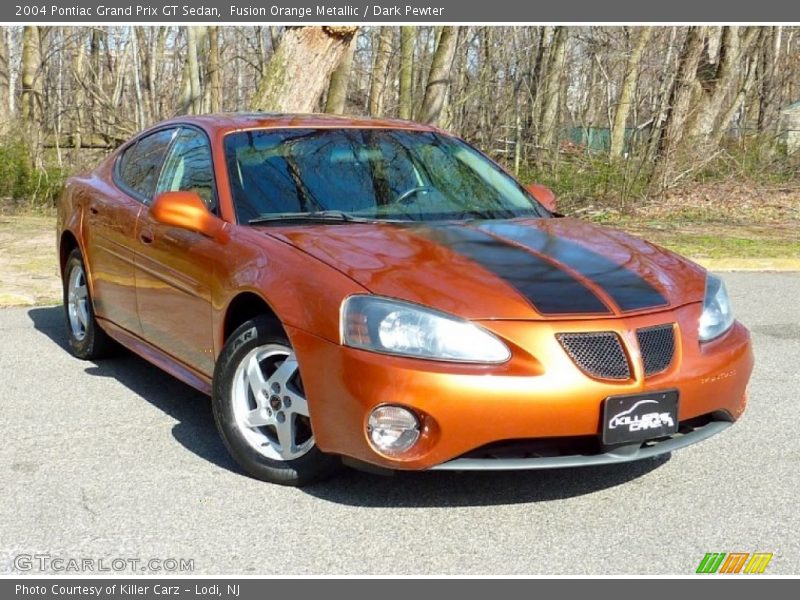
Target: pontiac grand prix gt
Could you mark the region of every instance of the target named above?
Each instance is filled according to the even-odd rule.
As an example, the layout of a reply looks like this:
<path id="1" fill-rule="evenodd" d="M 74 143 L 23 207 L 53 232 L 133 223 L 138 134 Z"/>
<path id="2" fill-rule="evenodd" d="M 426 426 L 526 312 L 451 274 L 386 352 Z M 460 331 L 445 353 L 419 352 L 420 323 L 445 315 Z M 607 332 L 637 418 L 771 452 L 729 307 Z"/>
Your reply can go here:
<path id="1" fill-rule="evenodd" d="M 299 486 L 326 477 L 342 464 L 388 470 L 535 469 L 625 462 L 666 453 L 718 433 L 742 415 L 753 359 L 748 330 L 734 319 L 724 282 L 686 259 L 644 240 L 556 214 L 554 194 L 540 185 L 525 188 L 471 145 L 438 129 L 409 122 L 310 115 L 226 114 L 180 118 L 158 124 L 122 146 L 91 173 L 69 179 L 58 209 L 58 235 L 67 335 L 76 357 L 98 360 L 118 343 L 211 397 L 217 429 L 233 457 L 252 477 Z"/>

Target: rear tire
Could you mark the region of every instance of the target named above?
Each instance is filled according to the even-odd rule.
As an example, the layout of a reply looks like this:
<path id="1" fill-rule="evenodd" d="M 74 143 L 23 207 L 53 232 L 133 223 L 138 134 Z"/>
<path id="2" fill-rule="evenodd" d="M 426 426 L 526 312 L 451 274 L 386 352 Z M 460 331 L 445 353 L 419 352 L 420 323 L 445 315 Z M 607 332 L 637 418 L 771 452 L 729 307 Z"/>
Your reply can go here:
<path id="1" fill-rule="evenodd" d="M 323 453 L 316 447 L 297 362 L 288 339 L 276 324 L 265 317 L 258 317 L 245 323 L 230 335 L 217 362 L 214 374 L 212 400 L 215 422 L 226 447 L 235 460 L 248 474 L 263 481 L 290 486 L 302 486 L 325 479 L 338 470 L 341 464 L 338 458 Z"/>
<path id="2" fill-rule="evenodd" d="M 92 299 L 85 267 L 79 248 L 74 248 L 68 257 L 63 272 L 63 300 L 65 324 L 70 348 L 73 354 L 77 357 L 84 360 L 97 360 L 110 355 L 114 349 L 114 343 L 98 324 L 95 317 Z"/>

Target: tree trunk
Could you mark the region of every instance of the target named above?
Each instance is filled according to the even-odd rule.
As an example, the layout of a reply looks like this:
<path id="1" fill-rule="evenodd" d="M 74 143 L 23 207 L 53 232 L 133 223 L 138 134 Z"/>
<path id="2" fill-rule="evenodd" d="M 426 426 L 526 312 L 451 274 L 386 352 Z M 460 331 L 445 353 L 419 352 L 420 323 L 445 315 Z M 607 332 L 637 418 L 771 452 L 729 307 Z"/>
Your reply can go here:
<path id="1" fill-rule="evenodd" d="M 11 100 L 13 96 L 12 83 L 13 77 L 11 71 L 11 66 L 7 34 L 9 29 L 3 26 L 0 30 L 0 125 L 7 123 L 13 115 L 13 101 Z"/>
<path id="2" fill-rule="evenodd" d="M 742 72 L 742 60 L 749 52 L 751 46 L 758 34 L 758 27 L 748 27 L 740 38 L 739 27 L 724 27 L 720 42 L 716 70 L 712 67 L 700 68 L 697 73 L 700 91 L 695 111 L 687 123 L 688 139 L 697 152 L 705 154 L 713 150 L 708 143 L 713 137 L 716 127 L 726 128 L 728 123 L 720 122 L 719 118 L 723 108 L 724 101 L 730 97 Z"/>
<path id="3" fill-rule="evenodd" d="M 333 114 L 343 114 L 345 110 L 348 89 L 349 85 L 356 42 L 356 38 L 353 37 L 342 58 L 341 62 L 331 75 L 326 104 L 325 112 Z"/>
<path id="4" fill-rule="evenodd" d="M 561 26 L 556 28 L 552 43 L 552 47 L 549 52 L 549 62 L 544 83 L 544 98 L 541 119 L 539 144 L 547 150 L 552 150 L 556 139 L 556 133 L 559 122 L 559 116 L 561 79 L 563 73 L 566 54 L 566 44 L 568 36 L 568 28 Z"/>
<path id="5" fill-rule="evenodd" d="M 148 117 L 146 113 L 146 106 L 143 95 L 141 81 L 142 81 L 141 72 L 140 55 L 137 35 L 131 36 L 132 51 L 131 49 L 132 57 L 131 63 L 132 67 L 132 78 L 136 103 L 135 111 L 136 121 L 136 126 L 138 130 L 144 129 L 145 125 L 148 121 Z"/>
<path id="6" fill-rule="evenodd" d="M 86 64 L 86 55 L 83 36 L 84 28 L 66 28 L 65 33 L 69 39 L 72 52 L 71 78 L 72 88 L 72 101 L 75 108 L 75 116 L 72 125 L 73 144 L 76 149 L 81 147 L 85 124 L 85 92 L 84 87 Z"/>
<path id="7" fill-rule="evenodd" d="M 401 34 L 400 48 L 401 57 L 399 77 L 399 117 L 402 119 L 411 119 L 413 111 L 413 84 L 414 52 L 416 29 L 412 26 L 404 26 L 400 28 Z"/>
<path id="8" fill-rule="evenodd" d="M 543 82 L 547 74 L 547 68 L 552 48 L 552 42 L 555 32 L 555 26 L 545 26 L 541 28 L 535 61 L 531 77 L 531 91 L 532 95 L 531 108 L 531 123 L 537 136 L 540 130 L 542 102 L 544 94 L 543 91 Z"/>
<path id="9" fill-rule="evenodd" d="M 284 32 L 277 50 L 270 59 L 265 72 L 251 101 L 251 108 L 258 110 L 284 112 L 313 112 L 316 108 L 333 71 L 340 62 L 358 28 L 354 26 L 306 26 L 289 28 Z"/>
<path id="10" fill-rule="evenodd" d="M 181 92 L 178 111 L 182 114 L 197 114 L 202 112 L 203 95 L 201 87 L 199 51 L 201 34 L 201 27 L 187 26 L 184 29 L 186 36 L 186 58 L 183 71 L 181 85 Z"/>
<path id="11" fill-rule="evenodd" d="M 727 127 L 733 120 L 740 107 L 743 106 L 745 99 L 750 93 L 754 86 L 756 73 L 758 68 L 759 54 L 755 52 L 751 57 L 751 59 L 745 70 L 746 72 L 739 88 L 732 101 L 730 101 L 726 110 L 723 114 L 720 120 L 721 126 L 717 127 L 711 137 L 711 144 L 714 148 L 719 146 L 725 133 Z"/>
<path id="12" fill-rule="evenodd" d="M 41 114 L 41 102 L 42 84 L 39 72 L 41 61 L 40 36 L 38 26 L 24 26 L 23 31 L 21 68 L 21 94 L 20 101 L 22 118 L 25 125 L 34 130 L 36 126 L 40 124 Z"/>
<path id="13" fill-rule="evenodd" d="M 136 44 L 136 55 L 135 59 L 139 77 L 138 85 L 143 99 L 141 109 L 144 122 L 148 124 L 155 122 L 154 112 L 155 100 L 153 63 L 154 62 L 151 49 L 146 31 L 144 27 L 139 26 L 134 28 L 132 39 Z"/>
<path id="14" fill-rule="evenodd" d="M 214 26 L 209 28 L 208 34 L 209 46 L 207 71 L 208 79 L 208 107 L 211 113 L 219 113 L 222 109 L 222 89 L 220 68 L 221 60 L 220 56 L 219 33 L 219 26 Z"/>
<path id="15" fill-rule="evenodd" d="M 703 51 L 706 26 L 691 26 L 688 31 L 679 59 L 678 71 L 670 95 L 669 107 L 659 143 L 659 150 L 655 159 L 655 167 L 651 177 L 651 184 L 656 189 L 664 188 L 671 183 L 670 177 L 675 155 L 679 148 L 683 135 L 684 127 L 689 116 L 697 77 L 697 71 Z"/>
<path id="16" fill-rule="evenodd" d="M 652 32 L 652 27 L 642 27 L 626 64 L 626 72 L 617 104 L 612 128 L 609 154 L 613 159 L 621 156 L 624 146 L 627 119 L 632 105 L 638 81 L 641 60 L 644 49 L 650 39 Z"/>
<path id="17" fill-rule="evenodd" d="M 185 112 L 196 114 L 201 112 L 202 92 L 201 94 L 198 52 L 198 28 L 191 26 L 186 27 L 187 37 L 187 72 L 189 87 L 189 96 L 188 100 L 185 104 Z"/>
<path id="18" fill-rule="evenodd" d="M 677 36 L 677 26 L 671 27 L 666 56 L 664 63 L 664 70 L 657 95 L 657 108 L 651 128 L 646 157 L 648 161 L 653 161 L 658 152 L 660 144 L 663 126 L 666 120 L 669 108 L 669 95 L 673 85 L 674 78 L 674 74 L 672 66 L 672 58 L 674 54 L 675 41 Z"/>
<path id="19" fill-rule="evenodd" d="M 761 56 L 760 64 L 760 89 L 759 89 L 757 126 L 759 132 L 764 132 L 777 123 L 778 109 L 776 101 L 776 74 L 777 52 L 780 47 L 775 41 L 776 33 L 774 27 L 764 27 L 760 33 L 759 48 Z"/>
<path id="20" fill-rule="evenodd" d="M 153 104 L 151 112 L 155 121 L 159 121 L 164 113 L 160 91 L 158 74 L 162 68 L 162 64 L 164 61 L 164 55 L 166 47 L 167 27 L 161 27 L 158 31 L 153 47 L 150 67 L 148 77 L 150 79 L 153 92 Z"/>
<path id="21" fill-rule="evenodd" d="M 450 82 L 451 70 L 456 48 L 459 27 L 446 26 L 442 28 L 433 58 L 420 114 L 420 119 L 423 123 L 432 124 L 438 123 L 446 103 Z"/>
<path id="22" fill-rule="evenodd" d="M 385 26 L 380 28 L 377 47 L 375 54 L 369 98 L 369 113 L 373 116 L 381 116 L 383 113 L 385 97 L 387 70 L 392 53 L 393 37 L 393 27 Z"/>

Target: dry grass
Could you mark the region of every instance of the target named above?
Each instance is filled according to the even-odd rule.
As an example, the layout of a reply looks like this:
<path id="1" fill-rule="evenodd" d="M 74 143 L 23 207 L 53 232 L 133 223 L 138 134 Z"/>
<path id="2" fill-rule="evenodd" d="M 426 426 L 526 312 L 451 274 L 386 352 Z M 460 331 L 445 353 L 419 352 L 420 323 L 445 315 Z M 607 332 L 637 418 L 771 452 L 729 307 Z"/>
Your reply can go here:
<path id="1" fill-rule="evenodd" d="M 601 222 L 609 223 L 689 257 L 711 268 L 800 270 L 800 187 L 787 186 L 767 188 L 737 183 L 698 185 L 671 192 L 659 200 L 637 208 L 629 215 L 600 210 L 589 213 L 589 217 Z"/>
<path id="2" fill-rule="evenodd" d="M 55 221 L 54 217 L 28 216 L 0 216 L 0 306 L 55 304 L 61 302 L 61 288 L 58 270 L 55 235 Z"/>

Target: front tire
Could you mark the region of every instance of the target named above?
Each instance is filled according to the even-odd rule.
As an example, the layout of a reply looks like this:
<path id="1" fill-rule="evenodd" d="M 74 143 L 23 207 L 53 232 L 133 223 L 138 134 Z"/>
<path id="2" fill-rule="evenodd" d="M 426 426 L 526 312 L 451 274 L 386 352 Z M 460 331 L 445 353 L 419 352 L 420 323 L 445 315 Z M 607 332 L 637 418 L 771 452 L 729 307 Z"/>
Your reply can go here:
<path id="1" fill-rule="evenodd" d="M 245 323 L 232 333 L 225 345 L 215 368 L 212 397 L 213 411 L 218 430 L 230 454 L 247 473 L 258 479 L 283 485 L 300 486 L 322 480 L 336 471 L 340 464 L 337 459 L 320 451 L 316 446 L 296 357 L 286 336 L 273 322 L 263 316 Z"/>
<path id="2" fill-rule="evenodd" d="M 95 315 L 85 267 L 79 248 L 74 248 L 68 257 L 63 272 L 63 300 L 65 323 L 70 349 L 75 356 L 84 360 L 96 360 L 110 355 L 114 347 L 113 341 L 98 324 Z"/>

